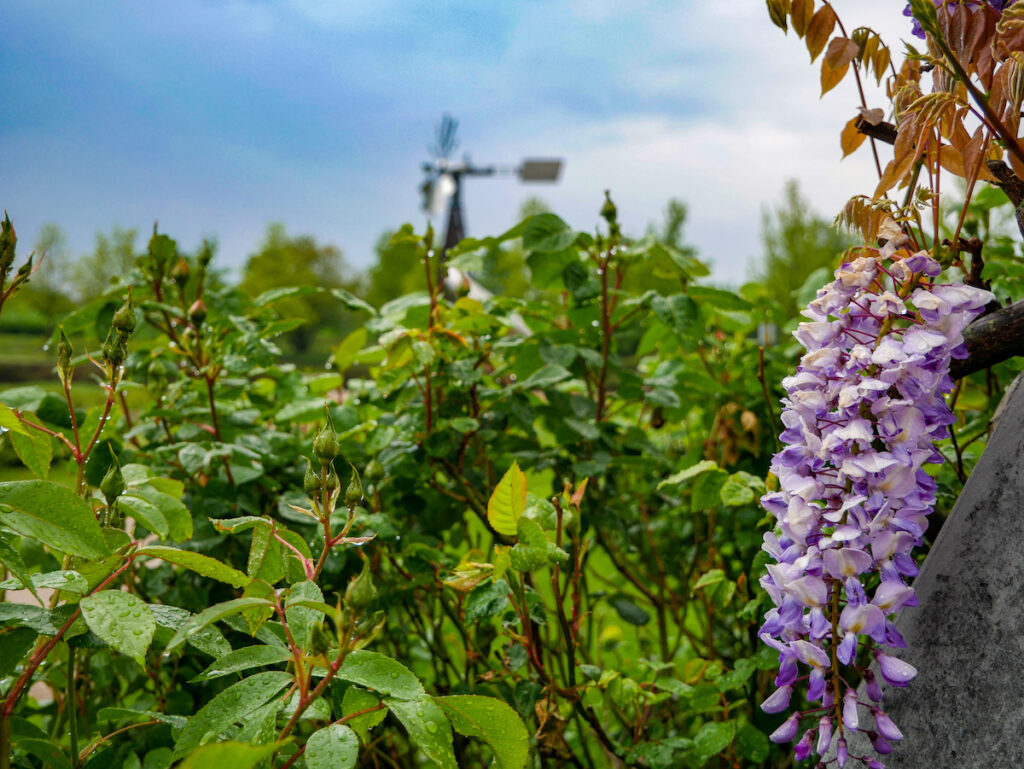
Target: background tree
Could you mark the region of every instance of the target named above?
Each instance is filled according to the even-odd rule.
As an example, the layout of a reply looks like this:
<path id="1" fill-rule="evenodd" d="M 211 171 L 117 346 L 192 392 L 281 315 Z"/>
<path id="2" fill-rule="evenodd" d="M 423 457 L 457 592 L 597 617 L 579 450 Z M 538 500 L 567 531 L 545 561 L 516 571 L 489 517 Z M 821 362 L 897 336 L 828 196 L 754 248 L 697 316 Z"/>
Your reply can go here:
<path id="1" fill-rule="evenodd" d="M 411 245 L 404 239 L 399 238 L 392 242 L 394 235 L 413 231 L 411 225 L 405 224 L 398 231 L 388 230 L 381 234 L 375 246 L 376 262 L 367 272 L 365 289 L 363 296 L 372 306 L 379 307 L 391 300 L 407 293 L 426 290 L 426 279 L 422 260 L 415 247 Z"/>
<path id="2" fill-rule="evenodd" d="M 677 198 L 670 198 L 665 208 L 661 225 L 648 225 L 647 235 L 655 239 L 668 250 L 663 252 L 656 250 L 641 262 L 633 267 L 627 275 L 623 287 L 629 293 L 640 294 L 652 289 L 660 293 L 674 293 L 689 279 L 707 274 L 705 269 L 695 270 L 693 275 L 680 268 L 679 263 L 692 263 L 696 266 L 697 249 L 685 243 L 684 228 L 689 213 L 685 203 Z"/>
<path id="3" fill-rule="evenodd" d="M 764 250 L 761 265 L 757 277 L 767 288 L 770 294 L 777 297 L 779 304 L 789 317 L 795 317 L 799 312 L 797 293 L 811 275 L 821 269 L 819 284 L 823 284 L 838 264 L 840 255 L 853 244 L 853 240 L 811 209 L 809 203 L 802 197 L 796 180 L 789 180 L 785 185 L 782 202 L 771 211 L 765 210 L 762 214 L 761 237 Z"/>
<path id="4" fill-rule="evenodd" d="M 23 291 L 23 303 L 42 319 L 45 319 L 46 331 L 52 330 L 58 319 L 72 310 L 75 304 L 68 294 L 69 290 L 69 275 L 72 267 L 65 232 L 55 223 L 45 223 L 41 228 L 33 249 L 37 266 L 30 280 Z"/>
<path id="5" fill-rule="evenodd" d="M 109 234 L 97 233 L 94 251 L 78 260 L 70 271 L 70 280 L 76 300 L 88 302 L 104 292 L 115 278 L 127 279 L 130 271 L 134 268 L 136 256 L 135 242 L 138 234 L 136 229 L 125 229 L 115 225 Z"/>
<path id="6" fill-rule="evenodd" d="M 253 298 L 270 289 L 288 286 L 313 286 L 323 289 L 339 288 L 358 293 L 360 288 L 358 279 L 351 274 L 340 249 L 330 244 L 319 244 L 309 235 L 289 236 L 283 223 L 273 223 L 268 226 L 265 238 L 258 251 L 248 257 L 239 287 Z M 303 353 L 309 350 L 321 328 L 332 339 L 342 338 L 352 323 L 349 312 L 328 291 L 287 299 L 277 304 L 278 309 L 283 316 L 304 319 L 304 324 L 288 334 L 288 339 L 298 353 Z"/>

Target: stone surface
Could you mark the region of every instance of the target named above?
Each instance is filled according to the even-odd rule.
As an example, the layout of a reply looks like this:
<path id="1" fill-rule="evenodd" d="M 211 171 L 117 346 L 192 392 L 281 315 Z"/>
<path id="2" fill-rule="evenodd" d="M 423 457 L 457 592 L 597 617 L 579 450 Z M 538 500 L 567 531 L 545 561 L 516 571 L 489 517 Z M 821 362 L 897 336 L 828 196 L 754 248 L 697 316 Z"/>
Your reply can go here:
<path id="1" fill-rule="evenodd" d="M 888 769 L 1018 769 L 1024 766 L 1024 387 L 1017 387 L 1008 397 L 993 436 L 932 548 L 914 585 L 921 605 L 905 610 L 896 624 L 909 645 L 897 654 L 918 668 L 919 674 L 905 689 L 886 687 L 883 705 L 905 736 L 883 760 Z M 862 754 L 870 745 L 862 736 L 850 742 L 851 753 Z M 862 708 L 862 721 L 872 721 Z"/>

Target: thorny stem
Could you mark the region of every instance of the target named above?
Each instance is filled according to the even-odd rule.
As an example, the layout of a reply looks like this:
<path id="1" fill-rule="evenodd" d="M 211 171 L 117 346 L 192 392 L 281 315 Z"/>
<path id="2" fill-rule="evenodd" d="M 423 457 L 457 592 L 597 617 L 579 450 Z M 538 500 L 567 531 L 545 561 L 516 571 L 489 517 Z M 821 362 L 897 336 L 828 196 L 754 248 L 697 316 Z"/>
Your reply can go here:
<path id="1" fill-rule="evenodd" d="M 610 316 L 611 312 L 608 279 L 608 270 L 610 258 L 610 252 L 598 258 L 601 283 L 601 364 L 599 371 L 597 386 L 597 400 L 595 421 L 599 423 L 605 419 L 607 377 L 612 329 Z"/>
<path id="2" fill-rule="evenodd" d="M 72 615 L 58 630 L 54 636 L 37 647 L 25 668 L 6 697 L 0 716 L 0 769 L 10 769 L 11 742 L 10 737 L 10 722 L 14 709 L 36 671 L 78 618 L 81 612 L 81 608 L 76 608 Z M 92 595 L 102 590 L 123 574 L 135 558 L 134 554 L 90 593 Z"/>

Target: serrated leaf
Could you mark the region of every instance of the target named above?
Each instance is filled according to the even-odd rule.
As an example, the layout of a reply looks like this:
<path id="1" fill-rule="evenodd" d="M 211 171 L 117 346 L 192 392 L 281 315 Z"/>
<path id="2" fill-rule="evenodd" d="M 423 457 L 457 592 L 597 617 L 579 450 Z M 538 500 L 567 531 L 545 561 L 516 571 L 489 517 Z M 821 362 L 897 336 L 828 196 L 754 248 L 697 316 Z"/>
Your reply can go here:
<path id="1" fill-rule="evenodd" d="M 519 541 L 512 549 L 510 555 L 512 567 L 516 570 L 526 572 L 541 568 L 553 562 L 563 562 L 568 559 L 568 554 L 553 543 L 549 541 L 539 523 L 532 519 L 524 517 L 519 520 L 517 527 L 517 534 Z"/>
<path id="2" fill-rule="evenodd" d="M 388 700 L 388 706 L 408 732 L 411 741 L 433 761 L 437 769 L 458 769 L 453 750 L 453 737 L 450 723 L 444 711 L 430 697 L 424 696 L 414 701 Z"/>
<path id="3" fill-rule="evenodd" d="M 365 327 L 359 327 L 345 337 L 340 344 L 335 347 L 333 352 L 334 362 L 339 372 L 343 372 L 351 366 L 367 341 L 367 331 Z"/>
<path id="4" fill-rule="evenodd" d="M 117 590 L 105 590 L 83 598 L 80 603 L 83 618 L 91 630 L 112 648 L 131 657 L 144 667 L 146 654 L 156 629 L 156 622 L 147 605 L 135 595 Z"/>
<path id="5" fill-rule="evenodd" d="M 509 587 L 503 579 L 495 579 L 490 582 L 481 584 L 472 589 L 464 601 L 463 608 L 467 622 L 473 622 L 479 619 L 491 617 L 503 613 L 509 605 Z"/>
<path id="6" fill-rule="evenodd" d="M 455 695 L 438 698 L 434 700 L 447 714 L 455 731 L 465 736 L 483 740 L 492 748 L 497 766 L 501 769 L 523 769 L 529 758 L 529 734 L 521 719 L 514 709 L 504 702 L 495 698 L 472 695 Z"/>
<path id="7" fill-rule="evenodd" d="M 0 530 L 0 564 L 2 564 L 34 594 L 35 598 L 39 599 L 29 573 L 16 542 L 11 536 Z"/>
<path id="8" fill-rule="evenodd" d="M 698 762 L 702 763 L 712 756 L 716 755 L 725 749 L 732 741 L 735 729 L 735 722 L 729 721 L 727 722 L 709 722 L 704 724 L 694 737 L 694 746 Z"/>
<path id="9" fill-rule="evenodd" d="M 755 763 L 760 763 L 766 760 L 770 754 L 770 742 L 767 736 L 751 724 L 747 723 L 741 726 L 736 733 L 735 742 L 737 748 L 743 757 Z"/>
<path id="10" fill-rule="evenodd" d="M 216 627 L 208 626 L 189 636 L 187 641 L 189 645 L 210 656 L 216 658 L 222 657 L 231 651 L 231 646 Z M 148 604 L 158 626 L 176 631 L 186 624 L 193 615 L 186 610 L 176 607 L 158 604 Z"/>
<path id="11" fill-rule="evenodd" d="M 117 503 L 119 507 L 152 532 L 157 534 L 162 539 L 166 539 L 169 533 L 169 526 L 167 521 L 160 509 L 137 493 L 137 489 L 126 492 L 119 497 Z"/>
<path id="12" fill-rule="evenodd" d="M 24 426 L 10 407 L 0 402 L 0 428 L 15 433 L 23 435 L 29 435 L 29 429 Z"/>
<path id="13" fill-rule="evenodd" d="M 377 692 L 403 700 L 414 700 L 425 696 L 425 691 L 419 679 L 406 667 L 398 661 L 379 653 L 366 650 L 356 650 L 347 655 L 337 674 L 338 679 L 349 681 Z"/>
<path id="14" fill-rule="evenodd" d="M 7 590 L 30 589 L 35 595 L 35 590 L 39 588 L 46 588 L 71 592 L 83 595 L 89 592 L 89 583 L 83 575 L 75 571 L 65 570 L 22 576 L 0 582 L 0 589 Z"/>
<path id="15" fill-rule="evenodd" d="M 313 733 L 306 742 L 305 759 L 308 769 L 351 769 L 357 763 L 359 750 L 359 738 L 349 726 L 342 724 L 332 724 Z"/>
<path id="16" fill-rule="evenodd" d="M 233 724 L 264 705 L 293 680 L 291 675 L 281 671 L 268 671 L 248 677 L 224 690 L 208 702 L 190 719 L 188 724 L 178 736 L 174 752 L 175 759 L 187 755 L 209 738 L 219 735 Z M 204 768 L 211 765 L 205 763 Z"/>
<path id="17" fill-rule="evenodd" d="M 517 525 L 526 507 L 527 483 L 526 477 L 515 460 L 512 465 L 502 478 L 489 499 L 487 509 L 487 517 L 490 524 L 496 531 L 507 536 L 514 536 L 517 532 Z"/>
<path id="18" fill-rule="evenodd" d="M 694 586 L 692 592 L 717 584 L 725 579 L 725 575 L 723 569 L 712 569 L 702 575 Z"/>
<path id="19" fill-rule="evenodd" d="M 754 490 L 738 474 L 734 474 L 725 481 L 719 492 L 719 496 L 722 504 L 726 506 L 733 507 L 740 506 L 753 503 L 755 499 Z"/>
<path id="20" fill-rule="evenodd" d="M 204 628 L 211 624 L 250 608 L 263 607 L 272 607 L 273 603 L 263 598 L 247 597 L 233 600 L 214 605 L 191 617 L 179 627 L 167 646 L 167 651 L 172 650 L 182 643 L 193 638 Z"/>
<path id="21" fill-rule="evenodd" d="M 139 556 L 148 556 L 161 559 L 194 571 L 199 574 L 231 585 L 237 588 L 242 588 L 249 584 L 252 578 L 241 572 L 213 558 L 196 552 L 161 546 L 150 546 L 139 549 Z"/>
<path id="22" fill-rule="evenodd" d="M 69 489 L 51 482 L 37 480 L 0 483 L 0 523 L 21 535 L 32 538 L 57 551 L 90 559 L 107 557 L 110 553 L 90 505 Z"/>
<path id="23" fill-rule="evenodd" d="M 334 288 L 329 291 L 335 298 L 339 299 L 346 308 L 353 311 L 361 310 L 366 312 L 372 317 L 378 317 L 378 310 L 363 300 L 357 297 L 350 292 L 346 290 L 338 288 Z"/>
<path id="24" fill-rule="evenodd" d="M 119 707 L 104 707 L 97 712 L 96 717 L 97 722 L 114 721 L 124 721 L 128 720 L 136 722 L 155 720 L 168 724 L 176 729 L 180 729 L 187 725 L 188 720 L 185 716 L 172 715 L 155 711 L 141 710 Z"/>
<path id="25" fill-rule="evenodd" d="M 179 765 L 178 769 L 226 769 L 253 769 L 260 762 L 276 753 L 286 743 L 274 743 L 263 745 L 254 745 L 233 741 L 227 741 L 199 747 Z"/>
<path id="26" fill-rule="evenodd" d="M 142 486 L 136 488 L 132 488 L 119 498 L 119 504 L 124 504 L 127 500 L 129 505 L 133 506 L 144 502 L 158 511 L 160 516 L 166 524 L 166 536 L 174 541 L 183 542 L 191 539 L 193 531 L 192 517 L 187 507 L 176 497 L 148 486 Z M 151 528 L 147 523 L 147 527 L 160 534 L 159 529 Z"/>
<path id="27" fill-rule="evenodd" d="M 549 364 L 534 372 L 527 378 L 513 385 L 513 389 L 522 390 L 532 390 L 545 388 L 571 377 L 571 373 L 563 367 L 556 364 Z"/>
<path id="28" fill-rule="evenodd" d="M 310 645 L 314 625 L 320 624 L 323 617 L 323 612 L 301 605 L 295 605 L 306 601 L 323 602 L 323 595 L 316 583 L 307 580 L 293 585 L 290 590 L 286 606 L 286 618 L 296 644 L 305 651 L 310 651 Z"/>
<path id="29" fill-rule="evenodd" d="M 53 455 L 52 439 L 49 435 L 42 433 L 25 434 L 12 431 L 9 437 L 15 452 L 27 468 L 39 478 L 45 480 L 48 474 Z"/>
<path id="30" fill-rule="evenodd" d="M 717 463 L 710 460 L 702 460 L 694 465 L 678 472 L 661 481 L 658 485 L 659 489 L 668 486 L 679 485 L 703 473 L 717 469 Z"/>
<path id="31" fill-rule="evenodd" d="M 342 715 L 346 717 L 358 712 L 371 709 L 381 703 L 379 696 L 357 686 L 350 686 L 345 691 L 342 701 Z M 383 721 L 387 713 L 387 707 L 382 707 L 377 710 L 365 713 L 346 722 L 358 735 L 365 742 L 368 736 L 369 731 Z"/>
<path id="32" fill-rule="evenodd" d="M 270 584 L 260 579 L 254 579 L 243 591 L 243 598 L 255 597 L 265 599 L 270 605 L 244 609 L 241 613 L 251 635 L 255 636 L 260 629 L 274 614 L 273 604 L 276 600 L 276 592 Z"/>
<path id="33" fill-rule="evenodd" d="M 239 648 L 217 659 L 198 675 L 192 678 L 190 682 L 209 680 L 257 667 L 291 661 L 293 657 L 287 649 L 268 645 L 261 645 Z"/>

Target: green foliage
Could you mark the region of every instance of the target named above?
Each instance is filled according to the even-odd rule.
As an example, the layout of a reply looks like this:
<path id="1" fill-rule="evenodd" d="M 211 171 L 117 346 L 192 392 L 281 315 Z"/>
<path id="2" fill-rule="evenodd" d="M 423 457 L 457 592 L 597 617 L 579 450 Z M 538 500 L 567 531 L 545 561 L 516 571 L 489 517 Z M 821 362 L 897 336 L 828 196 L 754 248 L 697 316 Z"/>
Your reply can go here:
<path id="1" fill-rule="evenodd" d="M 0 559 L 9 575 L 0 590 L 33 590 L 42 601 L 0 603 L 0 675 L 8 676 L 11 766 L 207 766 L 276 769 L 286 766 L 530 766 L 768 767 L 783 760 L 766 737 L 780 722 L 755 706 L 770 691 L 774 655 L 759 648 L 762 509 L 758 506 L 774 441 L 775 384 L 793 364 L 786 346 L 758 349 L 758 329 L 783 315 L 768 289 L 752 283 L 735 292 L 701 282 L 707 270 L 682 240 L 685 208 L 670 205 L 665 226 L 636 241 L 623 237 L 609 200 L 599 229 L 578 230 L 544 209 L 500 236 L 461 243 L 450 256 L 467 269 L 503 257 L 531 286 L 487 299 L 445 298 L 434 279 L 440 268 L 430 233 L 397 230 L 367 302 L 325 277 L 307 286 L 260 284 L 249 294 L 212 279 L 212 248 L 185 255 L 170 237 L 156 232 L 122 284 L 116 284 L 62 321 L 76 349 L 106 350 L 91 382 L 87 358 L 58 345 L 61 375 L 50 390 L 35 386 L 0 391 L 3 451 L 29 479 L 0 482 Z M 315 372 L 284 363 L 277 340 L 311 318 L 314 298 L 324 317 L 343 312 L 358 328 L 333 325 Z M 998 394 L 971 380 L 960 395 L 959 414 L 980 425 Z M 310 265 L 336 258 L 280 230 L 252 267 L 258 275 L 275 249 L 307 248 Z M 396 298 L 399 263 L 424 280 Z M 54 701 L 25 696 L 33 682 L 59 694 Z M 1012 262 L 1001 279 L 1013 288 Z M 330 349 L 336 369 L 322 370 Z"/>
<path id="2" fill-rule="evenodd" d="M 244 268 L 240 288 L 251 296 L 264 298 L 264 303 L 269 304 L 270 296 L 267 292 L 290 287 L 309 287 L 317 290 L 289 296 L 281 295 L 275 301 L 279 313 L 286 318 L 301 320 L 302 324 L 289 331 L 288 338 L 299 352 L 304 352 L 310 347 L 319 328 L 330 328 L 335 332 L 355 326 L 351 314 L 325 291 L 332 289 L 357 290 L 357 283 L 352 277 L 341 252 L 335 246 L 318 244 L 311 236 L 289 236 L 281 222 L 269 225 L 264 241 L 257 252 L 249 256 Z"/>
<path id="3" fill-rule="evenodd" d="M 762 215 L 761 235 L 764 252 L 761 265 L 759 279 L 776 299 L 786 318 L 794 318 L 802 307 L 797 301 L 796 293 L 811 274 L 822 268 L 827 278 L 840 263 L 840 256 L 854 243 L 850 237 L 842 233 L 813 211 L 809 202 L 801 195 L 797 181 L 790 180 L 786 183 L 782 201 L 772 212 L 765 211 Z"/>

